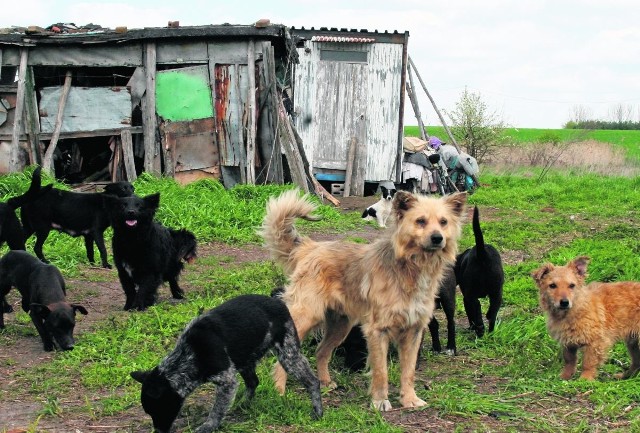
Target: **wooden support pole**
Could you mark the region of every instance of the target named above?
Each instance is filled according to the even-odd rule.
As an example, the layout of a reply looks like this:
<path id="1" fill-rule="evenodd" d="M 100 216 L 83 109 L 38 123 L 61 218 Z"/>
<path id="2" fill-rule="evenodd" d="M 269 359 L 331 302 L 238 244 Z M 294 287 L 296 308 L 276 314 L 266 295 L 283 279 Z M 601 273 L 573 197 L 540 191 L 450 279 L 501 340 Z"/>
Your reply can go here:
<path id="1" fill-rule="evenodd" d="M 248 77 L 249 85 L 247 99 L 248 121 L 247 147 L 246 170 L 246 183 L 251 184 L 255 184 L 255 167 L 256 145 L 257 124 L 256 113 L 256 87 L 255 64 L 255 42 L 251 38 L 248 42 L 247 59 Z"/>
<path id="2" fill-rule="evenodd" d="M 237 98 L 236 110 L 235 111 L 237 119 L 238 131 L 238 147 L 240 155 L 239 168 L 240 166 L 241 183 L 247 183 L 246 171 L 245 168 L 247 159 L 246 150 L 244 146 L 244 136 L 245 122 L 246 118 L 243 116 L 240 80 L 241 80 L 240 65 L 236 63 L 234 68 L 235 72 L 235 82 Z"/>
<path id="3" fill-rule="evenodd" d="M 10 171 L 16 171 L 20 170 L 18 156 L 19 158 L 19 142 L 22 124 L 25 98 L 25 89 L 27 65 L 29 49 L 25 47 L 20 48 L 21 55 L 18 76 L 18 85 L 14 120 L 10 153 Z"/>
<path id="4" fill-rule="evenodd" d="M 351 137 L 348 148 L 347 163 L 345 177 L 343 197 L 348 197 L 352 194 L 350 194 L 353 170 L 353 166 L 355 161 L 357 145 L 357 140 L 355 137 Z"/>
<path id="5" fill-rule="evenodd" d="M 38 110 L 34 76 L 32 67 L 28 67 L 26 76 L 25 91 L 25 113 L 27 118 L 28 128 L 28 133 L 30 145 L 30 164 L 35 165 L 42 165 L 43 159 L 42 150 L 40 144 L 40 132 L 39 115 Z"/>
<path id="6" fill-rule="evenodd" d="M 277 132 L 278 116 L 278 96 L 276 83 L 275 60 L 274 49 L 270 42 L 264 41 L 262 44 L 264 88 L 264 96 L 265 105 L 264 109 L 260 111 L 261 115 L 261 126 L 262 148 L 266 159 L 268 156 L 267 167 L 267 172 L 265 175 L 266 182 L 271 182 L 281 184 L 283 183 L 282 152 Z"/>
<path id="7" fill-rule="evenodd" d="M 417 98 L 415 92 L 415 88 L 411 68 L 408 68 L 409 84 L 407 87 L 407 93 L 409 97 L 411 103 L 418 123 L 420 134 L 421 139 L 426 141 L 428 139 L 423 122 Z"/>
<path id="8" fill-rule="evenodd" d="M 438 108 L 434 100 L 428 91 L 415 65 L 409 56 L 409 62 L 411 66 L 415 72 L 417 77 L 421 84 L 423 89 L 431 102 L 433 107 L 437 114 L 451 142 L 456 148 L 460 153 L 460 149 L 444 118 Z"/>
<path id="9" fill-rule="evenodd" d="M 146 84 L 146 88 L 145 95 L 143 99 L 143 134 L 145 155 L 144 156 L 144 167 L 145 171 L 155 175 L 161 175 L 160 150 L 156 138 L 157 123 L 156 112 L 156 46 L 155 42 L 147 42 L 145 45 L 145 57 L 144 61 Z"/>
<path id="10" fill-rule="evenodd" d="M 61 95 L 59 101 L 54 128 L 50 142 L 44 156 L 43 165 L 43 169 L 52 174 L 54 170 L 53 165 L 53 155 L 59 138 L 62 125 L 64 112 L 68 95 L 70 91 L 72 79 L 72 73 L 69 69 L 65 75 L 65 79 Z"/>
<path id="11" fill-rule="evenodd" d="M 282 99 L 279 99 L 279 113 L 278 130 L 280 138 L 280 142 L 283 148 L 291 173 L 292 181 L 303 189 L 308 194 L 309 189 L 305 172 L 302 159 L 299 153 L 293 132 L 284 107 Z"/>
<path id="12" fill-rule="evenodd" d="M 135 166 L 133 150 L 132 135 L 131 131 L 127 129 L 123 129 L 121 132 L 121 138 L 123 157 L 125 170 L 126 180 L 130 182 L 134 182 L 137 177 Z"/>

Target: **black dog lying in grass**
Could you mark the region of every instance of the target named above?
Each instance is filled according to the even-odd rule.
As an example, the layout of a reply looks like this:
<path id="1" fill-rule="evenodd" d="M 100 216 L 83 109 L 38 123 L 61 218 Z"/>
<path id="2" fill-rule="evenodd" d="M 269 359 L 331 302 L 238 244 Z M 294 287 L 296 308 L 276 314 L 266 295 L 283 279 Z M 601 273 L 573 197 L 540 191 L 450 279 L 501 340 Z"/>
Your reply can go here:
<path id="1" fill-rule="evenodd" d="M 103 267 L 110 268 L 104 241 L 104 232 L 110 225 L 104 203 L 104 197 L 112 195 L 125 196 L 133 195 L 134 188 L 129 182 L 118 182 L 106 186 L 104 193 L 81 193 L 66 191 L 54 188 L 40 194 L 38 198 L 22 206 L 21 216 L 26 238 L 35 232 L 36 236 L 34 252 L 43 262 L 48 263 L 42 251 L 44 243 L 52 229 L 66 233 L 74 237 L 83 236 L 85 244 L 88 261 L 94 265 L 94 253 L 93 242 L 98 247 Z M 41 189 L 41 170 L 39 166 L 33 173 L 30 189 Z"/>
<path id="2" fill-rule="evenodd" d="M 279 300 L 262 295 L 243 295 L 230 300 L 194 319 L 186 328 L 179 338 L 175 349 L 153 370 L 132 372 L 131 376 L 142 384 L 141 402 L 145 412 L 151 416 L 155 430 L 161 433 L 168 432 L 177 416 L 186 397 L 197 387 L 206 382 L 213 382 L 216 386 L 215 401 L 206 422 L 197 429 L 196 433 L 207 433 L 219 428 L 223 418 L 233 402 L 238 385 L 236 373 L 240 374 L 245 383 L 247 399 L 252 398 L 259 383 L 255 370 L 257 363 L 270 349 L 274 350 L 278 359 L 288 373 L 294 376 L 305 386 L 311 397 L 314 414 L 318 419 L 323 413 L 319 381 L 314 375 L 307 360 L 300 352 L 300 345 L 294 323 L 285 304 Z"/>
<path id="3" fill-rule="evenodd" d="M 29 314 L 42 340 L 45 351 L 53 351 L 55 341 L 62 350 L 72 350 L 74 346 L 73 332 L 75 324 L 75 312 L 87 315 L 87 310 L 82 306 L 66 302 L 65 282 L 59 271 L 55 266 L 42 263 L 39 259 L 24 251 L 10 251 L 0 259 L 0 299 L 6 308 L 7 304 L 4 296 L 15 286 L 22 295 L 22 309 Z M 3 311 L 0 311 L 0 328 L 4 328 L 4 322 Z"/>
<path id="4" fill-rule="evenodd" d="M 178 230 L 170 229 L 153 220 L 159 204 L 160 194 L 156 193 L 143 198 L 136 196 L 125 197 L 105 196 L 106 203 L 109 210 L 108 214 L 113 227 L 112 250 L 120 281 L 126 297 L 125 310 L 137 309 L 143 310 L 154 304 L 158 288 L 164 281 L 168 281 L 173 298 L 182 299 L 184 294 L 178 283 L 178 277 L 184 266 L 183 261 L 192 262 L 197 256 L 197 243 L 194 234 L 184 229 Z"/>
<path id="5" fill-rule="evenodd" d="M 458 255 L 454 269 L 457 281 L 463 295 L 465 309 L 469 322 L 470 328 L 481 338 L 484 334 L 485 330 L 479 298 L 489 297 L 489 307 L 486 315 L 489 326 L 488 331 L 493 332 L 497 315 L 502 303 L 504 272 L 499 252 L 491 245 L 485 244 L 479 221 L 479 211 L 477 205 L 474 209 L 472 226 L 475 238 L 475 246 Z"/>

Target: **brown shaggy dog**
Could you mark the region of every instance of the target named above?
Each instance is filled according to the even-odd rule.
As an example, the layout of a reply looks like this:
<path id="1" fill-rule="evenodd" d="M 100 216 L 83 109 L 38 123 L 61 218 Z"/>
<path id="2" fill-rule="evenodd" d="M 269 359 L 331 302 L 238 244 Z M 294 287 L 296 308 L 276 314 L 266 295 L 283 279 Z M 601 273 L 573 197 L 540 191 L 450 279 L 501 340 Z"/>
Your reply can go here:
<path id="1" fill-rule="evenodd" d="M 467 195 L 460 193 L 437 199 L 399 191 L 393 200 L 392 223 L 382 236 L 371 244 L 359 244 L 336 241 L 318 242 L 299 236 L 294 226 L 295 217 L 311 220 L 318 219 L 312 214 L 317 207 L 295 189 L 269 201 L 261 232 L 273 258 L 281 264 L 290 280 L 282 296 L 290 311 L 301 341 L 312 329 L 322 326 L 324 330 L 323 338 L 317 349 L 318 378 L 323 386 L 333 387 L 328 367 L 332 352 L 343 340 L 355 324 L 361 324 L 367 342 L 372 379 L 370 391 L 374 408 L 383 411 L 391 410 L 388 393 L 387 351 L 390 342 L 397 342 L 401 369 L 400 402 L 406 408 L 426 405 L 416 394 L 414 388 L 415 365 L 422 334 L 433 314 L 436 294 L 445 269 L 452 266 L 455 260 Z M 275 387 L 283 394 L 286 384 L 286 373 L 278 363 L 274 371 Z"/>
<path id="2" fill-rule="evenodd" d="M 560 377 L 565 380 L 570 379 L 576 371 L 577 355 L 578 348 L 583 350 L 583 371 L 580 377 L 589 380 L 595 379 L 598 369 L 606 359 L 608 351 L 615 342 L 624 340 L 631 359 L 631 364 L 628 370 L 618 376 L 622 378 L 628 378 L 635 375 L 640 369 L 640 349 L 639 345 L 640 327 L 640 282 L 625 282 L 607 283 L 593 282 L 585 286 L 584 282 L 587 272 L 588 257 L 580 256 L 569 262 L 564 266 L 555 266 L 547 263 L 531 274 L 539 289 L 540 305 L 548 317 L 547 326 L 551 336 L 559 342 L 563 351 L 564 367 Z"/>

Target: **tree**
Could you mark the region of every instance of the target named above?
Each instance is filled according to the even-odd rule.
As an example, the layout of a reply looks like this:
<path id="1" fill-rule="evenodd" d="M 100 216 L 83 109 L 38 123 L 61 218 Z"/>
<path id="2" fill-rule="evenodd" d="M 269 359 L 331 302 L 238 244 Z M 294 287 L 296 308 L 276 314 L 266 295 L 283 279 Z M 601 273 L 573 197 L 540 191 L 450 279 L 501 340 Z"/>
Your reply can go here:
<path id="1" fill-rule="evenodd" d="M 634 106 L 621 103 L 617 103 L 609 109 L 609 116 L 612 121 L 620 124 L 625 123 L 631 123 L 633 120 Z"/>
<path id="2" fill-rule="evenodd" d="M 465 88 L 453 111 L 446 113 L 452 123 L 451 131 L 454 136 L 465 148 L 469 154 L 480 162 L 491 155 L 503 142 L 506 125 L 495 111 L 490 111 L 487 105 L 481 98 L 479 93 L 470 92 Z"/>

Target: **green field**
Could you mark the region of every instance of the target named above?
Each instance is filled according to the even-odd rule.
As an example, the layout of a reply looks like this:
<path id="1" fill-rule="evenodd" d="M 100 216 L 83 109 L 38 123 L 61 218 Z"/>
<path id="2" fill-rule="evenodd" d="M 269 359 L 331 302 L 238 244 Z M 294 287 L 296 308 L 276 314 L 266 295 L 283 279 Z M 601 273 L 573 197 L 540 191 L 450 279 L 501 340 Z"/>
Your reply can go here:
<path id="1" fill-rule="evenodd" d="M 534 143 L 539 142 L 546 137 L 556 137 L 561 141 L 570 141 L 577 140 L 581 141 L 592 140 L 618 145 L 625 148 L 628 157 L 636 160 L 640 160 L 640 130 L 588 130 L 554 129 L 514 128 L 506 128 L 505 133 L 508 143 Z M 427 126 L 426 130 L 428 134 L 437 136 L 445 141 L 449 141 L 445 129 L 441 126 Z M 408 136 L 419 136 L 419 130 L 418 126 L 405 126 L 405 134 Z"/>

